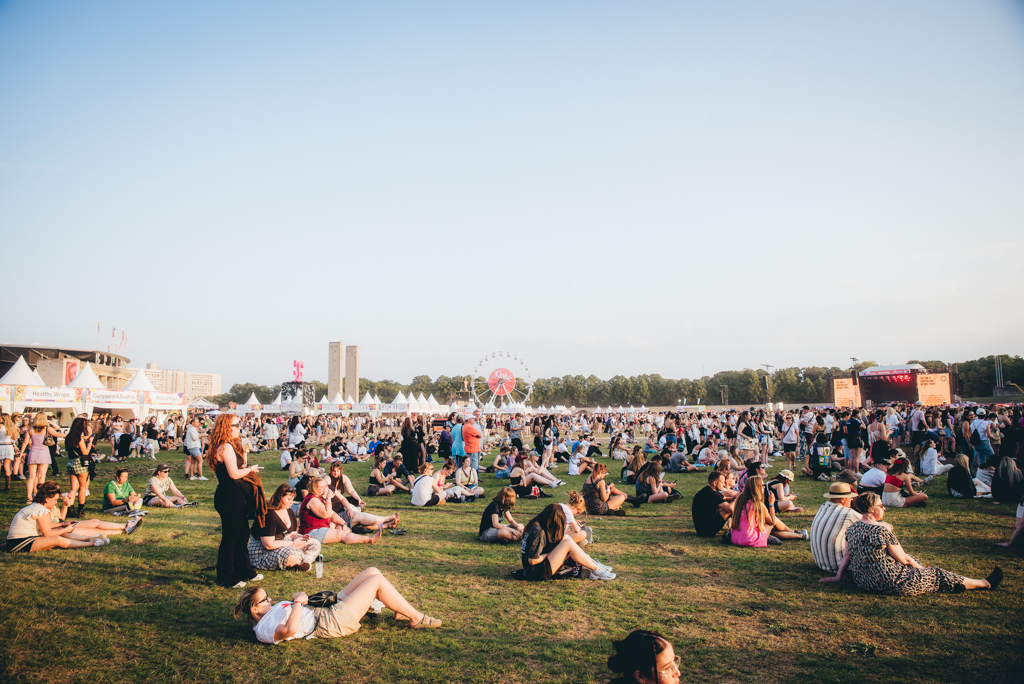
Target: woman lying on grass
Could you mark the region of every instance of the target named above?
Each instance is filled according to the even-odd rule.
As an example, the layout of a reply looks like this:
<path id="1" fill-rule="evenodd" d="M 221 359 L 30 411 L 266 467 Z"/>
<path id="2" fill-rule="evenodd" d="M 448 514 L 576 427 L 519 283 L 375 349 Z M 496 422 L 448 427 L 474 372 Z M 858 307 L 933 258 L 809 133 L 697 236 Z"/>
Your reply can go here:
<path id="1" fill-rule="evenodd" d="M 308 608 L 308 596 L 302 592 L 292 594 L 292 600 L 273 603 L 263 588 L 254 586 L 245 588 L 232 612 L 237 620 L 243 617 L 249 620 L 260 642 L 275 645 L 285 641 L 302 638 L 336 638 L 351 635 L 360 629 L 359 619 L 370 611 L 378 613 L 385 607 L 409 618 L 411 628 L 436 628 L 441 626 L 441 621 L 416 610 L 375 567 L 370 567 L 360 573 L 343 589 L 338 592 L 337 603 L 328 607 Z"/>
<path id="2" fill-rule="evenodd" d="M 64 522 L 64 517 L 70 504 L 70 496 L 62 499 L 60 487 L 56 482 L 48 481 L 38 486 L 33 503 L 20 510 L 13 519 L 8 532 L 6 551 L 26 553 L 54 548 L 80 548 L 106 545 L 110 540 L 106 537 L 123 533 L 130 534 L 142 523 L 142 518 L 136 518 L 127 525 L 93 520 L 84 520 L 71 523 Z"/>
<path id="3" fill-rule="evenodd" d="M 590 578 L 596 580 L 614 580 L 616 576 L 611 567 L 600 564 L 583 551 L 573 539 L 565 535 L 566 518 L 560 504 L 551 504 L 527 524 L 521 548 L 521 561 L 525 580 L 534 581 L 580 577 L 584 568 L 590 569 Z"/>

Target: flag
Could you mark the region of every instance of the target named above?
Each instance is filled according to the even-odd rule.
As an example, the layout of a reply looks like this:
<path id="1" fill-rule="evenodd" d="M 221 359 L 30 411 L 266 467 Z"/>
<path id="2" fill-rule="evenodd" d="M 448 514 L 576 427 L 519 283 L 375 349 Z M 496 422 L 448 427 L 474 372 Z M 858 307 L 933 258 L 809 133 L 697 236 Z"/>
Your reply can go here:
<path id="1" fill-rule="evenodd" d="M 116 336 L 116 328 L 113 328 L 112 326 L 112 338 L 115 338 Z"/>
<path id="2" fill-rule="evenodd" d="M 101 329 L 100 323 L 98 321 L 97 328 L 97 333 L 100 333 Z"/>

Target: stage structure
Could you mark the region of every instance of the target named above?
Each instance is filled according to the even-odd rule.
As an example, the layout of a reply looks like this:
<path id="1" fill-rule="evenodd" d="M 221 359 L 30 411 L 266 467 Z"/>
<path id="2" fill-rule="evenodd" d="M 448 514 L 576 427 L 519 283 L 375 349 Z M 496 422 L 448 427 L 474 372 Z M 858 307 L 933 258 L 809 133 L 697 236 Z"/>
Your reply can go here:
<path id="1" fill-rule="evenodd" d="M 877 405 L 893 402 L 913 403 L 919 400 L 927 406 L 951 403 L 951 378 L 949 372 L 929 373 L 921 364 L 905 364 L 892 366 L 875 366 L 862 370 L 855 376 L 834 379 L 835 402 L 836 407 L 860 407 L 868 404 Z"/>

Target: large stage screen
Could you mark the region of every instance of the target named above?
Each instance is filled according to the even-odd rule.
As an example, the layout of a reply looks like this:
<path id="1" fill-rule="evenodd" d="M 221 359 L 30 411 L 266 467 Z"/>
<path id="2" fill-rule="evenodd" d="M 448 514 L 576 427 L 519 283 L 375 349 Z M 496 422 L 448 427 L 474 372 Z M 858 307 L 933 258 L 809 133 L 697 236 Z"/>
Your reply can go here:
<path id="1" fill-rule="evenodd" d="M 950 382 L 949 373 L 938 373 L 936 374 L 918 374 L 917 381 L 918 397 L 923 404 L 927 406 L 932 406 L 950 402 L 951 398 Z"/>
<path id="2" fill-rule="evenodd" d="M 917 385 L 914 381 L 914 375 L 909 372 L 866 377 L 862 376 L 860 380 L 862 397 L 866 400 L 870 400 L 875 404 L 881 404 L 891 402 L 907 402 L 912 403 L 917 400 Z"/>

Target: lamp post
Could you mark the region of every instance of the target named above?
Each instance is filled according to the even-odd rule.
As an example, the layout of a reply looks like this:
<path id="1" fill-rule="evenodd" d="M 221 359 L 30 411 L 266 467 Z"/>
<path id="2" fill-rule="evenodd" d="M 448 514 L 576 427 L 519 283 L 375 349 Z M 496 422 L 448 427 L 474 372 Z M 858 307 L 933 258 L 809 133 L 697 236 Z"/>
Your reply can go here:
<path id="1" fill-rule="evenodd" d="M 770 378 L 771 370 L 775 366 L 768 364 L 762 364 L 760 365 L 766 369 L 765 383 L 766 387 L 767 403 L 770 404 L 772 403 L 772 392 L 770 382 Z"/>

